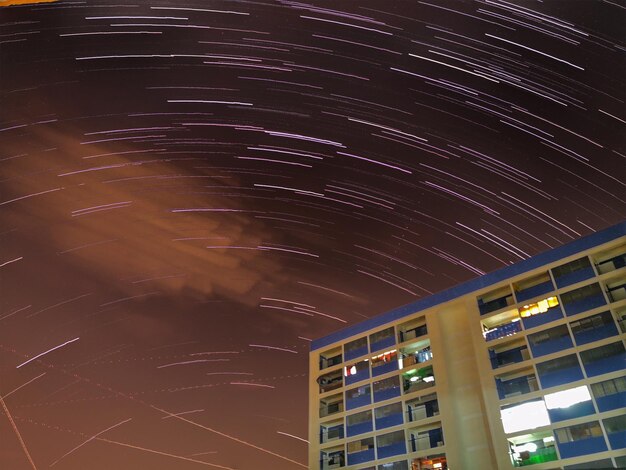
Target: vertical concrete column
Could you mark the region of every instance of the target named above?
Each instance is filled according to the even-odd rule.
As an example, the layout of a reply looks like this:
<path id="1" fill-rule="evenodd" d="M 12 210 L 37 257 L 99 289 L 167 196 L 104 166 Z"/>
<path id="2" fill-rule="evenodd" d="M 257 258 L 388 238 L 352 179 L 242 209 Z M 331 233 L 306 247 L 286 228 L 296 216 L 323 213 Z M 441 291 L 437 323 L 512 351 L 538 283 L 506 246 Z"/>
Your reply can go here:
<path id="1" fill-rule="evenodd" d="M 477 366 L 472 338 L 473 330 L 465 303 L 461 301 L 444 304 L 427 315 L 428 328 L 433 354 L 433 362 L 441 413 L 447 458 L 451 469 L 456 470 L 474 468 L 494 469 L 498 467 L 492 445 L 487 418 L 483 404 L 481 383 Z"/>

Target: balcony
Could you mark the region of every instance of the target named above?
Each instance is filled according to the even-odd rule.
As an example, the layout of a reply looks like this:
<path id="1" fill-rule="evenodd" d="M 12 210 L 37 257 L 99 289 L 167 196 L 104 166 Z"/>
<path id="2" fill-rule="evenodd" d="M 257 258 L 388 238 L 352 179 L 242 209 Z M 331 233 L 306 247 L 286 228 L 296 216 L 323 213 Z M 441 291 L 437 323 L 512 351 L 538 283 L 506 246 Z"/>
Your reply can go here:
<path id="1" fill-rule="evenodd" d="M 606 311 L 577 321 L 571 322 L 570 326 L 574 335 L 577 345 L 581 345 L 600 340 L 609 337 L 617 335 L 618 331 L 610 311 Z"/>
<path id="2" fill-rule="evenodd" d="M 406 408 L 407 420 L 410 422 L 418 422 L 439 415 L 439 407 L 436 394 L 433 393 L 408 402 L 407 401 Z"/>
<path id="3" fill-rule="evenodd" d="M 346 361 L 360 357 L 368 353 L 368 349 L 367 338 L 363 337 L 348 343 L 344 344 L 344 360 Z"/>
<path id="4" fill-rule="evenodd" d="M 324 393 L 343 387 L 342 375 L 341 370 L 320 376 L 317 380 L 319 387 L 319 393 Z"/>
<path id="5" fill-rule="evenodd" d="M 347 446 L 348 452 L 347 451 L 348 465 L 354 465 L 370 461 L 375 459 L 374 438 L 367 438 L 357 441 L 349 442 Z"/>
<path id="6" fill-rule="evenodd" d="M 545 272 L 537 276 L 518 282 L 514 286 L 515 295 L 517 302 L 522 302 L 541 295 L 545 294 L 554 290 L 554 286 L 550 277 L 549 273 Z"/>
<path id="7" fill-rule="evenodd" d="M 402 375 L 403 390 L 404 394 L 407 394 L 430 388 L 435 386 L 435 378 L 432 366 L 428 366 L 420 369 L 413 369 L 408 371 Z"/>
<path id="8" fill-rule="evenodd" d="M 344 367 L 344 373 L 346 385 L 350 385 L 360 381 L 368 379 L 370 375 L 369 364 L 368 360 L 364 360 L 349 366 Z"/>
<path id="9" fill-rule="evenodd" d="M 580 354 L 587 376 L 591 377 L 614 371 L 626 370 L 626 352 L 622 342 L 618 341 L 607 345 L 581 352 Z"/>
<path id="10" fill-rule="evenodd" d="M 514 467 L 523 467 L 557 460 L 558 458 L 555 446 L 555 440 L 553 434 L 548 431 L 543 431 L 515 437 L 508 440 L 512 461 Z"/>
<path id="11" fill-rule="evenodd" d="M 560 296 L 566 313 L 569 317 L 606 304 L 606 300 L 598 283 L 594 283 L 565 293 Z"/>
<path id="12" fill-rule="evenodd" d="M 430 429 L 417 429 L 409 430 L 410 437 L 408 441 L 408 447 L 410 452 L 422 451 L 436 448 L 444 445 L 443 432 L 440 424 L 438 422 L 437 426 Z"/>
<path id="13" fill-rule="evenodd" d="M 626 282 L 622 279 L 609 283 L 607 281 L 607 297 L 611 303 L 626 299 Z"/>
<path id="14" fill-rule="evenodd" d="M 590 385 L 597 405 L 600 412 L 609 411 L 615 409 L 626 407 L 626 377 L 617 377 L 619 378 L 611 379 Z"/>
<path id="15" fill-rule="evenodd" d="M 374 402 L 378 402 L 387 400 L 401 395 L 401 391 L 400 384 L 398 376 L 393 376 L 373 383 Z"/>
<path id="16" fill-rule="evenodd" d="M 371 400 L 370 386 L 371 385 L 367 384 L 345 392 L 346 405 L 346 409 L 349 410 L 353 409 L 370 404 Z"/>
<path id="17" fill-rule="evenodd" d="M 555 321 L 564 317 L 559 302 L 558 297 L 552 296 L 541 300 L 537 302 L 527 304 L 520 308 L 520 315 L 525 329 L 529 329 Z"/>
<path id="18" fill-rule="evenodd" d="M 344 431 L 343 420 L 338 420 L 331 423 L 326 423 L 320 426 L 320 443 L 326 443 L 344 438 Z"/>
<path id="19" fill-rule="evenodd" d="M 403 324 L 398 327 L 398 338 L 400 343 L 423 336 L 428 334 L 427 326 L 425 322 L 425 318 L 422 317 Z"/>
<path id="20" fill-rule="evenodd" d="M 389 349 L 395 345 L 395 334 L 394 327 L 391 327 L 384 330 L 374 333 L 370 335 L 370 352 L 375 352 L 385 348 Z"/>
<path id="21" fill-rule="evenodd" d="M 326 449 L 320 452 L 320 470 L 331 470 L 344 467 L 345 465 L 345 452 L 342 446 L 330 449 Z"/>
<path id="22" fill-rule="evenodd" d="M 577 356 L 574 354 L 566 356 L 540 363 L 536 365 L 542 388 L 546 388 L 561 385 L 583 379 L 583 374 Z"/>
<path id="23" fill-rule="evenodd" d="M 517 309 L 512 309 L 493 316 L 486 319 L 481 322 L 484 337 L 487 342 L 505 337 L 514 335 L 522 330 L 519 313 Z"/>
<path id="24" fill-rule="evenodd" d="M 447 461 L 445 454 L 436 454 L 425 457 L 421 457 L 413 459 L 411 464 L 413 469 L 426 470 L 448 470 Z"/>
<path id="25" fill-rule="evenodd" d="M 375 421 L 377 430 L 395 426 L 398 425 L 403 424 L 403 419 L 402 402 L 397 402 L 381 407 L 375 409 Z"/>
<path id="26" fill-rule="evenodd" d="M 398 354 L 396 350 L 387 351 L 371 358 L 372 377 L 374 377 L 382 375 L 399 369 Z"/>
<path id="27" fill-rule="evenodd" d="M 346 430 L 349 437 L 373 431 L 372 416 L 372 410 L 367 410 L 362 412 L 346 416 Z"/>
<path id="28" fill-rule="evenodd" d="M 376 440 L 377 450 L 377 458 L 382 459 L 393 456 L 406 454 L 407 450 L 406 445 L 404 431 L 400 430 L 386 434 L 377 436 Z"/>
<path id="29" fill-rule="evenodd" d="M 506 307 L 514 304 L 513 294 L 509 291 L 508 293 L 500 297 L 492 299 L 487 298 L 486 301 L 484 296 L 478 299 L 478 305 L 480 314 L 483 315 L 502 309 Z"/>
<path id="30" fill-rule="evenodd" d="M 338 394 L 320 400 L 319 414 L 320 418 L 343 412 L 343 408 L 344 410 L 342 395 Z"/>
<path id="31" fill-rule="evenodd" d="M 320 356 L 319 361 L 319 366 L 320 370 L 322 370 L 340 364 L 342 360 L 341 348 L 335 348 L 335 349 L 323 352 Z"/>
<path id="32" fill-rule="evenodd" d="M 539 389 L 536 377 L 534 373 L 530 373 L 526 371 L 506 374 L 499 376 L 495 378 L 496 386 L 500 400 L 508 398 L 522 395 L 536 391 Z"/>
<path id="33" fill-rule="evenodd" d="M 603 254 L 596 257 L 596 267 L 599 274 L 603 274 L 622 268 L 626 266 L 626 252 L 623 251 L 626 250 L 626 247 L 620 247 L 611 253 Z M 617 252 L 619 254 L 614 254 Z"/>
<path id="34" fill-rule="evenodd" d="M 528 335 L 528 342 L 534 357 L 538 357 L 546 355 L 566 349 L 571 348 L 573 344 L 567 325 L 559 325 L 559 326 Z"/>
<path id="35" fill-rule="evenodd" d="M 421 341 L 418 341 L 400 350 L 401 359 L 400 360 L 400 368 L 405 368 L 416 364 L 420 364 L 432 360 L 432 352 L 429 338 Z"/>
<path id="36" fill-rule="evenodd" d="M 489 348 L 489 355 L 492 367 L 494 369 L 525 361 L 530 359 L 530 356 L 527 345 L 523 337 L 519 339 L 499 345 L 495 348 Z"/>
<path id="37" fill-rule="evenodd" d="M 586 280 L 595 276 L 595 272 L 588 258 L 586 257 L 581 258 L 566 264 L 552 269 L 552 274 L 558 289 L 572 284 Z"/>

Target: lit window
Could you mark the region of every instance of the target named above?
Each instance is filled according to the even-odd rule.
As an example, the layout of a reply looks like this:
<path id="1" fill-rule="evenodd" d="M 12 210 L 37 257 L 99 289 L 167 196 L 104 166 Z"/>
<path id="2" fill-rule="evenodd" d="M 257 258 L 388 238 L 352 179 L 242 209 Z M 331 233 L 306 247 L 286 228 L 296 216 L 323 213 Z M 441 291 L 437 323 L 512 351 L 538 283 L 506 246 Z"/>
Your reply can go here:
<path id="1" fill-rule="evenodd" d="M 582 386 L 554 393 L 545 395 L 545 402 L 548 409 L 567 408 L 579 403 L 591 400 L 591 397 L 587 386 Z"/>
<path id="2" fill-rule="evenodd" d="M 539 314 L 547 312 L 549 308 L 551 308 L 559 305 L 558 297 L 554 296 L 542 300 L 538 302 L 525 305 L 520 309 L 520 315 L 523 317 L 528 317 Z"/>
<path id="3" fill-rule="evenodd" d="M 544 401 L 532 401 L 501 410 L 501 417 L 504 429 L 507 434 L 529 429 L 533 429 L 539 427 L 549 425 L 550 421 Z"/>

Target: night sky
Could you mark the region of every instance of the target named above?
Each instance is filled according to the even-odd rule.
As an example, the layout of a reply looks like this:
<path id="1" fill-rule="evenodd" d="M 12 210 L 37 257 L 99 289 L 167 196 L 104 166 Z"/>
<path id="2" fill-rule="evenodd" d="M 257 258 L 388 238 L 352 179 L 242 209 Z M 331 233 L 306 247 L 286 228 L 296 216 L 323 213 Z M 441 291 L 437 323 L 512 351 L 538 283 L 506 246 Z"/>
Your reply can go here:
<path id="1" fill-rule="evenodd" d="M 314 1 L 143 1 L 113 4 L 88 0 L 0 8 L 0 348 L 0 467 L 7 470 L 38 469 L 294 469 L 306 467 L 308 353 L 310 340 L 620 222 L 625 217 L 625 3 L 617 1 Z"/>

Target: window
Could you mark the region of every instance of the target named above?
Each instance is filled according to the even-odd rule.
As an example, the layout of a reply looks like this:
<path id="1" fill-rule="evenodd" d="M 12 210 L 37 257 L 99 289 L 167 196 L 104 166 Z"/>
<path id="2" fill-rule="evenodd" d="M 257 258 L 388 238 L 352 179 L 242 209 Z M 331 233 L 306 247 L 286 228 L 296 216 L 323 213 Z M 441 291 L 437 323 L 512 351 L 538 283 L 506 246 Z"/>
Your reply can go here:
<path id="1" fill-rule="evenodd" d="M 384 330 L 374 333 L 370 335 L 370 344 L 374 344 L 385 340 L 389 338 L 394 338 L 394 327 L 391 327 Z"/>
<path id="2" fill-rule="evenodd" d="M 381 419 L 393 415 L 398 414 L 402 415 L 402 404 L 399 402 L 377 408 L 375 411 L 375 415 L 376 419 Z"/>
<path id="3" fill-rule="evenodd" d="M 364 371 L 369 369 L 368 360 L 363 360 L 365 361 L 360 361 L 354 364 L 350 365 L 344 367 L 344 376 L 347 377 L 357 376 Z M 369 374 L 365 374 L 366 376 Z"/>
<path id="4" fill-rule="evenodd" d="M 319 385 L 319 392 L 323 393 L 339 388 L 343 386 L 342 376 L 340 371 L 331 373 L 318 377 L 317 381 Z"/>
<path id="5" fill-rule="evenodd" d="M 585 332 L 600 328 L 606 325 L 613 324 L 613 319 L 611 313 L 607 311 L 599 314 L 576 321 L 571 323 L 572 332 L 576 335 Z"/>
<path id="6" fill-rule="evenodd" d="M 552 272 L 555 278 L 561 277 L 568 274 L 587 268 L 591 268 L 591 264 L 587 256 L 578 259 L 566 264 L 552 269 Z"/>
<path id="7" fill-rule="evenodd" d="M 381 366 L 392 362 L 397 361 L 397 357 L 398 355 L 396 349 L 389 351 L 387 351 L 371 358 L 372 367 L 373 369 L 379 366 Z"/>
<path id="8" fill-rule="evenodd" d="M 529 335 L 528 339 L 531 346 L 538 346 L 546 342 L 558 340 L 564 337 L 569 337 L 569 333 L 568 329 L 566 325 L 562 325 L 537 333 Z"/>
<path id="9" fill-rule="evenodd" d="M 527 304 L 522 307 L 519 311 L 521 317 L 527 317 L 547 312 L 551 308 L 559 305 L 558 297 L 552 296 L 534 303 Z"/>
<path id="10" fill-rule="evenodd" d="M 501 408 L 501 417 L 505 433 L 509 434 L 525 430 L 534 429 L 538 427 L 550 425 L 550 420 L 545 403 L 541 400 L 536 400 Z"/>
<path id="11" fill-rule="evenodd" d="M 574 442 L 594 437 L 600 437 L 604 435 L 599 424 L 596 420 L 595 422 L 581 424 L 555 430 L 556 435 L 559 443 L 563 443 Z"/>
<path id="12" fill-rule="evenodd" d="M 626 415 L 622 415 L 602 420 L 607 433 L 609 434 L 626 431 Z"/>
<path id="13" fill-rule="evenodd" d="M 379 448 L 389 446 L 400 443 L 404 443 L 405 437 L 404 430 L 401 430 L 393 432 L 377 436 L 377 445 Z"/>
<path id="14" fill-rule="evenodd" d="M 598 283 L 594 283 L 565 293 L 560 295 L 563 303 L 568 304 L 580 301 L 596 295 L 602 296 L 602 292 L 600 287 Z"/>
<path id="15" fill-rule="evenodd" d="M 344 344 L 344 352 L 346 356 L 346 359 L 350 358 L 354 358 L 364 354 L 367 352 L 367 337 L 363 337 L 348 343 Z"/>
<path id="16" fill-rule="evenodd" d="M 371 395 L 370 394 L 370 386 L 371 385 L 367 384 L 362 386 L 354 388 L 346 391 L 346 399 L 349 400 L 355 399 L 367 396 Z"/>
<path id="17" fill-rule="evenodd" d="M 408 466 L 407 462 L 403 460 L 404 461 L 400 461 L 378 465 L 378 470 L 408 470 Z"/>
<path id="18" fill-rule="evenodd" d="M 624 345 L 620 340 L 616 343 L 612 343 L 598 348 L 589 349 L 580 353 L 580 357 L 585 365 L 586 366 L 592 363 L 609 359 L 615 360 L 620 355 L 624 354 Z M 618 368 L 622 368 L 622 364 L 617 363 Z"/>
<path id="19" fill-rule="evenodd" d="M 374 383 L 374 393 L 386 392 L 392 390 L 396 388 L 400 391 L 400 382 L 397 376 L 393 376 L 379 381 Z"/>
<path id="20" fill-rule="evenodd" d="M 537 369 L 542 386 L 545 388 L 563 384 L 583 379 L 583 375 L 577 357 L 574 353 L 573 354 L 537 364 Z"/>
<path id="21" fill-rule="evenodd" d="M 551 410 L 553 409 L 568 408 L 574 405 L 591 400 L 591 396 L 587 387 L 588 386 L 582 386 L 545 395 L 545 399 L 546 407 Z"/>
<path id="22" fill-rule="evenodd" d="M 347 421 L 347 426 L 352 426 L 371 422 L 372 418 L 372 410 L 367 410 L 356 414 L 348 415 L 346 419 Z"/>
<path id="23" fill-rule="evenodd" d="M 374 439 L 372 437 L 354 441 L 347 443 L 347 450 L 348 454 L 352 454 L 369 450 L 373 450 L 374 446 Z"/>
<path id="24" fill-rule="evenodd" d="M 614 395 L 620 393 L 626 392 L 626 377 L 617 377 L 619 378 L 612 379 L 597 383 L 591 385 L 591 387 L 593 394 L 596 399 L 606 396 Z"/>

